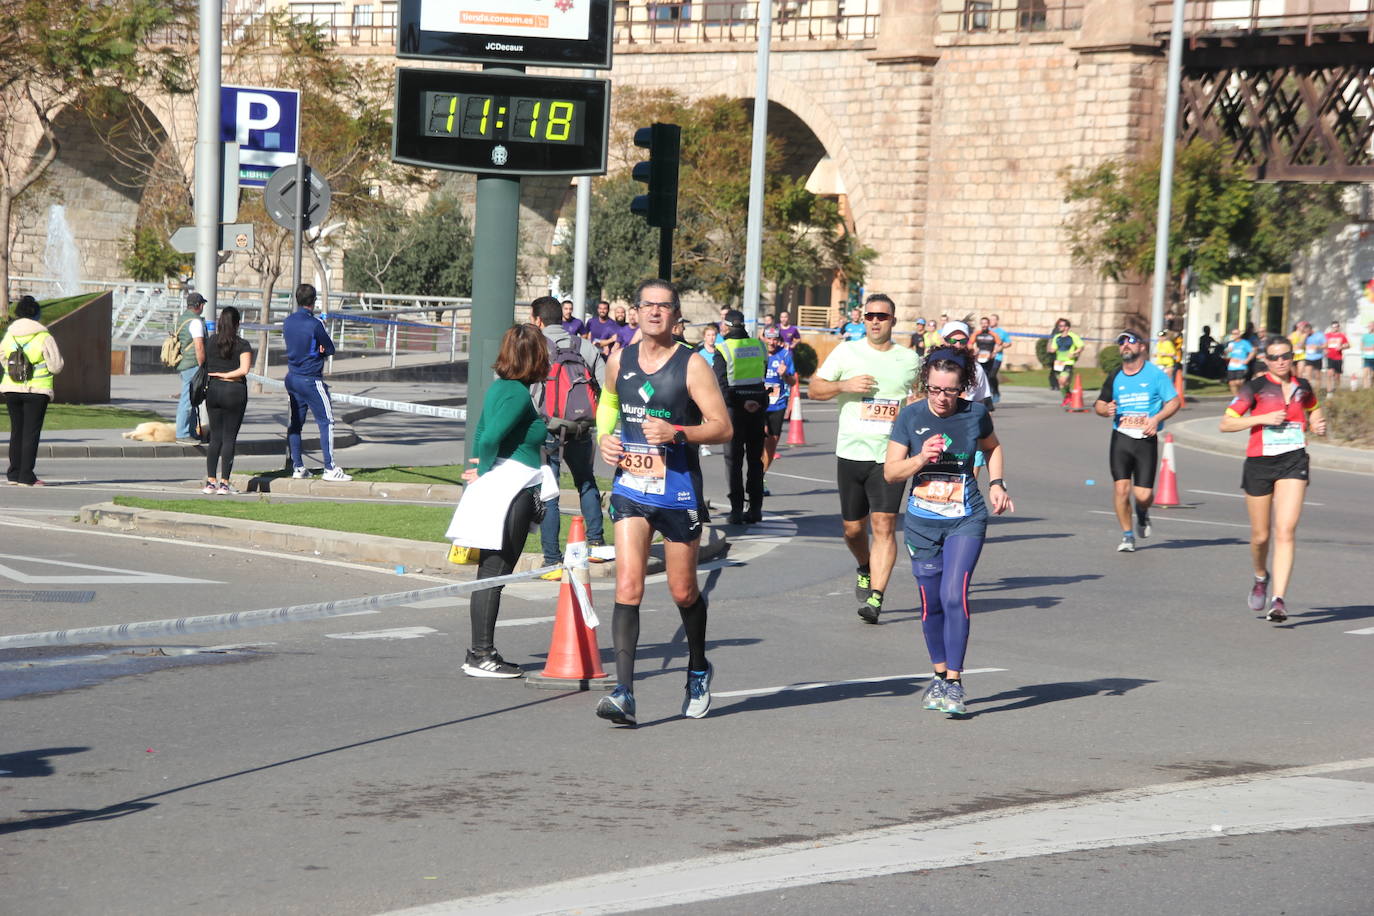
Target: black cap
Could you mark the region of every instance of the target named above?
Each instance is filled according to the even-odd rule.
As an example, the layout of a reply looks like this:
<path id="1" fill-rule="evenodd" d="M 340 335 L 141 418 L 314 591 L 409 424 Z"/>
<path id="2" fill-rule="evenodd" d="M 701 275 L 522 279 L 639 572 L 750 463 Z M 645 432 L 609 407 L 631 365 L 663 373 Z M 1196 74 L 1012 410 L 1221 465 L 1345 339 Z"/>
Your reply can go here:
<path id="1" fill-rule="evenodd" d="M 206 297 L 197 292 L 190 292 L 185 296 L 186 307 L 190 308 L 207 303 Z"/>
<path id="2" fill-rule="evenodd" d="M 724 321 L 733 326 L 743 326 L 745 322 L 745 316 L 740 310 L 734 309 L 729 309 L 724 316 Z"/>

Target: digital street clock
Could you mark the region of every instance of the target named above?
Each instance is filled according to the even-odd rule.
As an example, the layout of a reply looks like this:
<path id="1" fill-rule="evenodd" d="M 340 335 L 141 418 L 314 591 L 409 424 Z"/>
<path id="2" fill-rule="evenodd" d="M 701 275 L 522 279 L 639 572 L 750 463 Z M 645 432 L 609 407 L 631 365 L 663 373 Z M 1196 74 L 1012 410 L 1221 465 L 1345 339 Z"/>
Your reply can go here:
<path id="1" fill-rule="evenodd" d="M 609 69 L 611 65 L 613 21 L 613 0 L 400 0 L 397 12 L 397 57 L 513 65 Z"/>
<path id="2" fill-rule="evenodd" d="M 609 88 L 606 80 L 562 78 L 506 73 L 398 69 L 393 136 L 393 160 L 400 163 L 465 172 L 507 175 L 589 175 L 606 173 L 606 138 L 609 113 Z"/>

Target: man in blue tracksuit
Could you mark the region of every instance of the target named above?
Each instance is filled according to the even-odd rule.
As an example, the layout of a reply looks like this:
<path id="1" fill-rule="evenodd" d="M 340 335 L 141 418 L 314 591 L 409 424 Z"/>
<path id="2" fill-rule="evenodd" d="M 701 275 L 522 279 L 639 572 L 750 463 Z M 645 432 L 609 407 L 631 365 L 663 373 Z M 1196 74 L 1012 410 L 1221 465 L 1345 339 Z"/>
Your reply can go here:
<path id="1" fill-rule="evenodd" d="M 319 429 L 322 457 L 325 466 L 324 481 L 348 481 L 352 478 L 333 463 L 333 433 L 334 421 L 328 388 L 322 380 L 324 360 L 335 353 L 335 346 L 323 323 L 313 312 L 317 295 L 314 286 L 303 283 L 294 291 L 298 309 L 286 318 L 283 324 L 283 335 L 289 368 L 284 382 L 290 401 L 290 415 L 287 438 L 293 469 L 292 477 L 302 479 L 311 476 L 302 463 L 301 434 L 307 411 L 313 413 Z"/>

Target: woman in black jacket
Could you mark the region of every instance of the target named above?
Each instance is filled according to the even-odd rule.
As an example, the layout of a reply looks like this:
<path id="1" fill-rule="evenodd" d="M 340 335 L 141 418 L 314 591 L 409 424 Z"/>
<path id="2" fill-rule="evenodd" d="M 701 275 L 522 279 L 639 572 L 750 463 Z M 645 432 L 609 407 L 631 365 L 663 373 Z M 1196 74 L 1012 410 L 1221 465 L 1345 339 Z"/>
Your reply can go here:
<path id="1" fill-rule="evenodd" d="M 210 494 L 231 495 L 240 492 L 230 484 L 237 437 L 246 411 L 247 393 L 246 377 L 252 364 L 251 346 L 238 334 L 241 318 L 239 310 L 231 305 L 221 310 L 215 332 L 207 349 L 206 364 L 208 383 L 206 402 L 210 427 L 210 438 L 207 450 L 207 477 L 203 493 Z"/>

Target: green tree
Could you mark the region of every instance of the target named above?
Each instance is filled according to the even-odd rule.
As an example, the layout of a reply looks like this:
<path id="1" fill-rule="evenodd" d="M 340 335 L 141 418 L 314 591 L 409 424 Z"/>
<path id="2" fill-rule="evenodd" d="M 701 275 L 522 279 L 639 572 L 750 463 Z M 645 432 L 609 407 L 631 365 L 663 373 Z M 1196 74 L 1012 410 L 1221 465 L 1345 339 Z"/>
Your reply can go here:
<path id="1" fill-rule="evenodd" d="M 1267 185 L 1248 179 L 1242 166 L 1234 162 L 1229 145 L 1198 140 L 1179 148 L 1174 176 L 1174 194 L 1168 243 L 1169 277 L 1176 280 L 1187 269 L 1202 292 L 1232 277 L 1252 277 L 1290 269 L 1293 259 L 1335 224 L 1348 218 L 1341 202 L 1342 186 L 1301 184 Z M 1103 277 L 1114 280 L 1153 273 L 1160 159 L 1157 151 L 1130 162 L 1108 160 L 1078 175 L 1065 170 L 1065 201 L 1076 206 L 1064 224 L 1074 261 L 1097 268 Z"/>
<path id="2" fill-rule="evenodd" d="M 14 200 L 41 180 L 60 153 L 60 141 L 54 129 L 54 119 L 68 106 L 78 106 L 107 87 L 133 87 L 155 78 L 175 56 L 166 48 L 155 46 L 154 37 L 185 15 L 190 5 L 182 0 L 103 0 L 5 0 L 0 3 L 0 229 L 5 235 L 0 250 L 0 294 L 9 300 L 10 246 L 14 237 Z"/>
<path id="3" fill-rule="evenodd" d="M 593 189 L 588 247 L 588 287 L 590 299 L 593 291 L 600 291 L 601 298 L 628 299 L 639 281 L 657 272 L 658 230 L 648 226 L 643 218 L 630 212 L 630 203 L 643 187 L 623 171 L 595 184 Z M 567 280 L 574 275 L 574 244 L 570 232 L 550 259 L 550 272 Z"/>
<path id="4" fill-rule="evenodd" d="M 177 277 L 188 257 L 170 247 L 163 239 L 162 235 L 150 227 L 141 227 L 134 230 L 129 250 L 122 264 L 129 277 L 139 282 L 160 282 L 168 278 Z"/>
<path id="5" fill-rule="evenodd" d="M 741 101 L 718 96 L 689 103 L 672 90 L 625 90 L 619 93 L 610 136 L 611 175 L 597 181 L 593 197 L 588 286 L 610 296 L 625 296 L 640 279 L 656 271 L 658 232 L 629 211 L 629 201 L 644 188 L 629 178 L 628 169 L 646 153 L 632 144 L 633 130 L 658 120 L 682 126 L 678 219 L 674 242 L 674 280 L 684 288 L 704 291 L 720 302 L 739 303 L 743 290 L 749 184 L 751 123 L 747 108 Z M 764 275 L 778 287 L 819 283 L 830 270 L 861 283 L 866 265 L 876 256 L 847 231 L 836 204 L 807 192 L 803 180 L 780 174 L 782 159 L 776 137 L 768 142 L 765 210 Z M 564 243 L 551 259 L 550 272 L 571 277 L 573 246 Z"/>
<path id="6" fill-rule="evenodd" d="M 350 245 L 344 256 L 345 283 L 351 290 L 461 297 L 472 295 L 472 230 L 468 218 L 455 198 L 446 194 L 437 194 L 431 197 L 419 213 L 409 216 L 394 208 L 379 208 L 371 215 L 357 222 L 350 230 Z"/>

